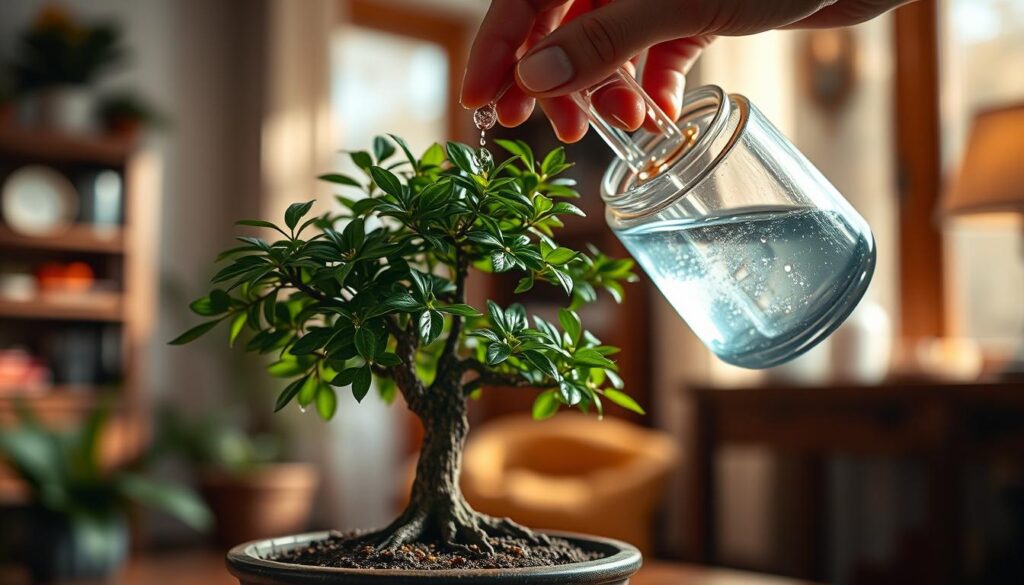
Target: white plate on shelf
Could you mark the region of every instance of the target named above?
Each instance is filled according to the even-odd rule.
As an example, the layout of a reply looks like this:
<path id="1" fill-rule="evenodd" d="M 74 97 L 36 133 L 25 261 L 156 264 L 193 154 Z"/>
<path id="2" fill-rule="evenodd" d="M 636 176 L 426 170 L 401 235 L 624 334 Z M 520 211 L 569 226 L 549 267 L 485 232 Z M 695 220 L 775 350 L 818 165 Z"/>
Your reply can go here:
<path id="1" fill-rule="evenodd" d="M 67 230 L 75 221 L 79 208 L 79 196 L 73 185 L 64 175 L 52 168 L 40 165 L 30 165 L 19 168 L 10 174 L 4 182 L 0 199 L 0 210 L 6 223 L 11 229 L 24 235 L 35 236 L 53 235 Z"/>

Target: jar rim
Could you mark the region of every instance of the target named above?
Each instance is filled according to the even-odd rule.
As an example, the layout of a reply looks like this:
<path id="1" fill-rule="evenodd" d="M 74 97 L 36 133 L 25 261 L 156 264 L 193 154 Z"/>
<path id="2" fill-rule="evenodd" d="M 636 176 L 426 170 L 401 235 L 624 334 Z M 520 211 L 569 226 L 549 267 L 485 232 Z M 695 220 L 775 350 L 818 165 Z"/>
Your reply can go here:
<path id="1" fill-rule="evenodd" d="M 696 141 L 671 162 L 669 167 L 647 181 L 642 181 L 622 160 L 613 160 L 602 180 L 602 198 L 608 207 L 608 211 L 619 220 L 635 220 L 655 214 L 685 195 L 702 180 L 725 158 L 742 133 L 748 119 L 750 106 L 746 98 L 737 94 L 727 94 L 720 86 L 707 85 L 686 93 L 677 124 L 682 128 L 695 125 L 699 131 Z M 639 139 L 647 146 L 659 139 L 659 135 L 648 135 Z"/>

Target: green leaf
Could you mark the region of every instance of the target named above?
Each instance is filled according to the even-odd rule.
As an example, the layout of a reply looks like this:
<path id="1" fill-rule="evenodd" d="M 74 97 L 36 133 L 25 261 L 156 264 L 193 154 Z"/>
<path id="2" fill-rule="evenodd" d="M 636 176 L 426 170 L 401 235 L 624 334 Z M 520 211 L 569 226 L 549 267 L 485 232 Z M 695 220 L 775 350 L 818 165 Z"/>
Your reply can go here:
<path id="1" fill-rule="evenodd" d="M 417 324 L 420 338 L 423 345 L 429 344 L 439 337 L 443 329 L 443 316 L 440 312 L 433 310 L 429 310 L 423 312 L 418 319 Z"/>
<path id="2" fill-rule="evenodd" d="M 530 276 L 524 277 L 518 282 L 516 287 L 514 290 L 514 294 L 518 294 L 526 292 L 533 288 L 535 279 L 531 274 Z"/>
<path id="3" fill-rule="evenodd" d="M 351 160 L 361 169 L 365 170 L 373 165 L 373 161 L 369 153 L 362 151 L 354 151 L 349 153 Z"/>
<path id="4" fill-rule="evenodd" d="M 535 161 L 533 153 L 529 146 L 524 142 L 520 140 L 515 141 L 502 139 L 498 139 L 494 141 L 500 146 L 512 154 L 521 157 L 529 170 L 533 172 L 535 165 Z"/>
<path id="5" fill-rule="evenodd" d="M 438 311 L 450 314 L 466 317 L 475 317 L 483 315 L 469 304 L 454 304 L 441 307 L 436 307 Z"/>
<path id="6" fill-rule="evenodd" d="M 386 367 L 392 367 L 402 365 L 402 360 L 397 354 L 389 352 L 378 354 L 374 359 L 374 363 Z"/>
<path id="7" fill-rule="evenodd" d="M 313 328 L 297 340 L 289 350 L 291 354 L 296 356 L 312 354 L 313 353 L 328 343 L 335 333 L 333 329 L 319 328 Z"/>
<path id="8" fill-rule="evenodd" d="M 578 345 L 582 331 L 581 320 L 576 312 L 562 308 L 559 311 L 559 321 L 563 329 L 569 336 L 571 342 L 574 347 Z"/>
<path id="9" fill-rule="evenodd" d="M 292 359 L 282 359 L 267 366 L 267 371 L 271 376 L 283 378 L 289 378 L 305 372 L 305 367 L 296 360 Z"/>
<path id="10" fill-rule="evenodd" d="M 355 373 L 352 382 L 352 392 L 355 399 L 359 402 L 366 396 L 371 385 L 372 376 L 370 367 L 367 365 L 358 369 Z"/>
<path id="11" fill-rule="evenodd" d="M 394 146 L 383 136 L 376 136 L 373 141 L 373 151 L 378 163 L 385 160 L 394 154 L 395 150 Z"/>
<path id="12" fill-rule="evenodd" d="M 331 173 L 327 174 L 319 175 L 318 179 L 341 185 L 350 186 L 362 189 L 363 187 L 358 181 L 346 175 L 335 173 Z"/>
<path id="13" fill-rule="evenodd" d="M 315 377 L 311 376 L 308 377 L 298 393 L 297 398 L 299 405 L 304 408 L 313 402 L 316 398 L 318 390 L 321 384 L 320 380 Z"/>
<path id="14" fill-rule="evenodd" d="M 580 209 L 574 205 L 566 202 L 557 202 L 552 209 L 552 213 L 558 215 L 574 215 L 582 217 L 586 217 L 586 214 Z"/>
<path id="15" fill-rule="evenodd" d="M 302 203 L 294 203 L 289 206 L 285 214 L 285 222 L 289 229 L 294 229 L 311 208 L 314 202 L 314 200 Z"/>
<path id="16" fill-rule="evenodd" d="M 477 172 L 475 161 L 475 155 L 470 147 L 464 144 L 455 142 L 448 142 L 446 148 L 449 160 L 458 168 L 468 174 L 472 175 Z"/>
<path id="17" fill-rule="evenodd" d="M 623 392 L 612 389 L 606 389 L 603 393 L 605 397 L 617 405 L 625 409 L 644 416 L 646 413 L 642 407 L 631 397 Z"/>
<path id="18" fill-rule="evenodd" d="M 565 160 L 565 151 L 564 147 L 558 147 L 547 155 L 544 159 L 541 165 L 541 171 L 544 175 L 549 176 L 556 174 L 562 170 L 564 170 Z"/>
<path id="19" fill-rule="evenodd" d="M 415 157 L 412 154 L 405 140 L 393 134 L 388 134 L 389 137 L 396 142 L 403 151 L 406 157 L 409 162 L 414 168 L 418 168 L 417 161 Z"/>
<path id="20" fill-rule="evenodd" d="M 504 343 L 491 343 L 487 349 L 487 363 L 490 365 L 497 365 L 505 361 L 511 355 L 512 351 L 511 347 Z"/>
<path id="21" fill-rule="evenodd" d="M 325 384 L 318 384 L 318 389 L 316 395 L 316 409 L 319 415 L 323 420 L 327 421 L 331 420 L 335 413 L 337 408 L 337 397 L 333 389 L 329 386 Z"/>
<path id="22" fill-rule="evenodd" d="M 395 197 L 402 198 L 402 186 L 398 177 L 389 171 L 380 167 L 374 166 L 370 168 L 370 173 L 375 183 L 386 193 Z"/>
<path id="23" fill-rule="evenodd" d="M 213 518 L 209 510 L 194 493 L 173 483 L 155 482 L 131 472 L 120 472 L 117 479 L 119 491 L 129 498 L 143 505 L 157 509 L 177 519 L 197 531 L 204 531 L 212 525 Z"/>
<path id="24" fill-rule="evenodd" d="M 440 144 L 434 143 L 427 149 L 421 157 L 420 164 L 425 167 L 438 167 L 445 161 L 445 150 Z"/>
<path id="25" fill-rule="evenodd" d="M 544 260 L 550 264 L 559 265 L 563 265 L 576 257 L 577 253 L 569 248 L 559 247 L 554 249 L 549 253 L 544 256 Z"/>
<path id="26" fill-rule="evenodd" d="M 615 363 L 605 357 L 595 350 L 588 348 L 577 350 L 573 355 L 573 361 L 577 364 L 594 367 L 599 367 L 609 369 L 616 369 Z"/>
<path id="27" fill-rule="evenodd" d="M 305 376 L 290 383 L 279 395 L 275 405 L 274 412 L 278 412 L 288 405 L 291 401 L 299 392 L 309 376 Z"/>
<path id="28" fill-rule="evenodd" d="M 234 319 L 230 327 L 229 346 L 233 347 L 238 336 L 246 324 L 247 320 L 247 314 L 244 312 L 240 312 Z"/>
<path id="29" fill-rule="evenodd" d="M 221 321 L 219 320 L 207 322 L 194 327 L 188 330 L 169 342 L 170 345 L 183 345 L 195 340 L 211 330 Z"/>
<path id="30" fill-rule="evenodd" d="M 558 399 L 554 390 L 546 390 L 538 395 L 534 401 L 532 408 L 532 415 L 533 419 L 538 421 L 548 419 L 552 417 L 558 412 L 559 406 Z"/>
<path id="31" fill-rule="evenodd" d="M 259 227 L 273 229 L 279 232 L 283 235 L 287 236 L 288 234 L 279 227 L 271 222 L 262 220 L 241 220 L 236 222 L 236 225 L 252 227 Z"/>
<path id="32" fill-rule="evenodd" d="M 396 311 L 401 312 L 413 312 L 423 309 L 423 304 L 416 300 L 408 293 L 404 291 L 386 299 L 380 306 L 384 313 Z"/>
<path id="33" fill-rule="evenodd" d="M 372 360 L 376 354 L 377 341 L 375 332 L 368 326 L 364 325 L 355 331 L 355 344 L 360 356 L 367 360 Z"/>

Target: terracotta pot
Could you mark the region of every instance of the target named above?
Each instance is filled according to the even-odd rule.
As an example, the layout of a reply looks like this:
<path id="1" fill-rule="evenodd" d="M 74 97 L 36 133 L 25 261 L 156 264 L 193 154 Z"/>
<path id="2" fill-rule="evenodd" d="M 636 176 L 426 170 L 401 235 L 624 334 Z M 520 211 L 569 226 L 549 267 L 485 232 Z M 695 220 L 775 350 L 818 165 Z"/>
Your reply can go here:
<path id="1" fill-rule="evenodd" d="M 229 473 L 221 470 L 207 469 L 200 474 L 199 489 L 215 518 L 215 536 L 217 543 L 226 548 L 246 541 L 283 535 L 306 529 L 319 481 L 319 472 L 313 465 L 302 463 L 264 464 L 244 473 Z"/>
<path id="2" fill-rule="evenodd" d="M 447 585 L 453 583 L 466 585 L 626 585 L 642 564 L 641 554 L 633 546 L 616 540 L 565 533 L 552 532 L 548 534 L 566 539 L 582 548 L 606 554 L 602 559 L 556 566 L 517 569 L 412 571 L 402 570 L 376 570 L 311 567 L 264 560 L 269 554 L 305 546 L 312 541 L 325 538 L 329 533 L 322 532 L 247 543 L 236 547 L 227 554 L 228 569 L 244 585 L 378 585 L 391 584 L 414 585 Z"/>

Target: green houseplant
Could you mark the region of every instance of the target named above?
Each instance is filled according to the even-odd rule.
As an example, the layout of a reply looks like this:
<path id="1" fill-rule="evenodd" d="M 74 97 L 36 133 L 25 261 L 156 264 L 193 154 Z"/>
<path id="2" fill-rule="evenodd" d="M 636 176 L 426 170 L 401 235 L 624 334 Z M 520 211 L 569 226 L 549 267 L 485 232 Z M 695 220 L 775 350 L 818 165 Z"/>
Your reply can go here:
<path id="1" fill-rule="evenodd" d="M 174 484 L 152 481 L 131 468 L 104 469 L 100 445 L 108 419 L 107 409 L 100 407 L 95 409 L 81 426 L 63 432 L 42 426 L 27 410 L 21 410 L 20 425 L 12 429 L 0 429 L 0 457 L 8 461 L 16 473 L 30 488 L 31 504 L 24 512 L 24 522 L 13 521 L 6 525 L 25 532 L 14 537 L 10 546 L 26 545 L 18 558 L 26 563 L 35 582 L 46 582 L 59 579 L 97 578 L 108 575 L 122 564 L 128 552 L 127 513 L 133 503 L 164 511 L 197 530 L 205 530 L 211 522 L 207 510 L 191 492 Z"/>
<path id="2" fill-rule="evenodd" d="M 32 25 L 18 36 L 10 68 L 19 93 L 27 98 L 31 118 L 40 125 L 70 132 L 87 132 L 93 129 L 93 104 L 95 100 L 91 87 L 102 76 L 123 62 L 127 55 L 121 31 L 116 25 L 109 23 L 88 24 L 78 21 L 64 7 L 48 6 L 41 10 Z"/>
<path id="3" fill-rule="evenodd" d="M 565 199 L 577 197 L 572 181 L 557 177 L 570 166 L 561 147 L 540 159 L 521 141 L 498 141 L 512 156 L 494 167 L 491 158 L 461 143 L 436 144 L 416 158 L 400 138 L 375 138 L 372 152 L 352 152 L 351 157 L 365 177 L 325 174 L 321 179 L 362 192 L 363 198 L 337 197 L 345 211 L 310 216 L 313 201 L 289 206 L 283 227 L 264 221 L 241 221 L 241 225 L 268 229 L 272 240 L 240 236 L 241 245 L 219 255 L 226 264 L 212 279 L 218 287 L 192 304 L 194 312 L 211 318 L 171 342 L 187 343 L 224 322 L 232 345 L 249 329 L 245 349 L 277 356 L 268 372 L 290 380 L 276 401 L 277 411 L 295 402 L 329 420 L 337 410 L 336 387 L 348 387 L 358 401 L 364 400 L 374 380 L 387 401 L 399 393 L 426 430 L 408 507 L 390 526 L 375 532 L 343 538 L 322 548 L 351 548 L 345 561 L 337 549 L 325 558 L 278 558 L 300 563 L 371 567 L 442 568 L 473 561 L 473 566 L 488 567 L 487 558 L 528 565 L 548 564 L 543 552 L 561 543 L 504 519 L 489 518 L 470 509 L 459 489 L 462 449 L 468 431 L 467 400 L 487 385 L 540 389 L 532 409 L 536 419 L 551 417 L 562 405 L 601 413 L 606 401 L 642 413 L 622 387 L 610 354 L 617 352 L 585 330 L 573 308 L 594 300 L 600 288 L 621 299 L 624 282 L 634 279 L 631 260 L 612 259 L 594 250 L 587 254 L 558 245 L 553 237 L 565 217 L 583 213 Z M 529 323 L 523 305 L 473 307 L 466 303 L 466 278 L 471 270 L 521 273 L 517 294 L 543 283 L 564 289 L 567 307 L 560 311 L 558 326 L 536 317 Z M 262 577 L 293 583 L 296 564 L 261 567 L 245 559 L 262 553 L 251 548 L 228 557 L 243 582 Z M 586 555 L 598 549 L 617 567 L 602 583 L 620 582 L 639 566 L 639 555 L 629 548 L 583 543 Z M 408 555 L 419 545 L 429 545 L 434 565 Z M 515 540 L 520 559 L 509 561 L 507 540 Z M 533 569 L 533 578 L 557 581 L 566 573 L 545 577 Z M 350 575 L 337 577 L 339 583 L 365 582 Z M 296 540 L 301 549 L 315 550 L 319 544 Z M 397 578 L 386 570 L 378 578 Z"/>

